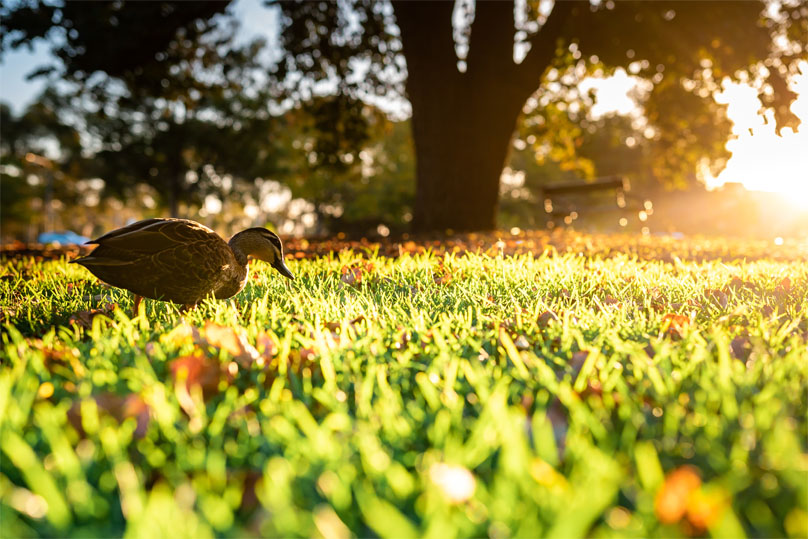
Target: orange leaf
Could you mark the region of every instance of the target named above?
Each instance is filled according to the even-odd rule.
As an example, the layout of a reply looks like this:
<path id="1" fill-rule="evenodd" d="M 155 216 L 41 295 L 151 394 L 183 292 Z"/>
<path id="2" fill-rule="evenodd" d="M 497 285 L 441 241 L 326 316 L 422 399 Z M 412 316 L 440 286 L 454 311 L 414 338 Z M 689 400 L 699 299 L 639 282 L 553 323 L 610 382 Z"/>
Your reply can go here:
<path id="1" fill-rule="evenodd" d="M 343 266 L 341 270 L 341 276 L 340 280 L 344 283 L 349 285 L 354 286 L 361 284 L 363 276 L 363 269 L 356 267 Z"/>
<path id="2" fill-rule="evenodd" d="M 164 343 L 171 343 L 176 346 L 180 346 L 188 342 L 194 342 L 199 343 L 201 339 L 198 328 L 187 323 L 183 323 L 177 326 L 169 332 L 160 336 L 160 341 Z"/>
<path id="3" fill-rule="evenodd" d="M 663 332 L 667 335 L 673 338 L 682 338 L 685 327 L 690 324 L 690 319 L 686 316 L 673 313 L 669 313 L 663 316 L 661 327 Z"/>
<path id="4" fill-rule="evenodd" d="M 689 522 L 698 532 L 702 533 L 718 521 L 728 504 L 727 495 L 723 490 L 715 488 L 709 490 L 700 488 L 692 492 L 688 498 L 687 503 L 687 518 Z"/>
<path id="5" fill-rule="evenodd" d="M 256 338 L 256 348 L 263 358 L 271 358 L 278 354 L 278 346 L 273 337 L 268 332 L 262 331 Z"/>
<path id="6" fill-rule="evenodd" d="M 184 379 L 188 390 L 194 386 L 198 386 L 202 389 L 203 394 L 206 398 L 211 396 L 217 392 L 219 384 L 222 378 L 222 366 L 217 360 L 198 354 L 180 357 L 170 362 L 169 367 L 175 381 L 179 379 Z"/>
<path id="7" fill-rule="evenodd" d="M 659 521 L 665 524 L 672 524 L 678 522 L 685 514 L 687 510 L 689 497 L 701 487 L 701 480 L 697 470 L 691 466 L 681 466 L 667 475 L 664 483 L 657 493 L 655 500 L 655 512 Z"/>
<path id="8" fill-rule="evenodd" d="M 243 367 L 249 367 L 259 356 L 257 350 L 247 342 L 246 337 L 231 327 L 219 325 L 209 321 L 205 324 L 205 339 L 209 345 L 227 352 Z"/>

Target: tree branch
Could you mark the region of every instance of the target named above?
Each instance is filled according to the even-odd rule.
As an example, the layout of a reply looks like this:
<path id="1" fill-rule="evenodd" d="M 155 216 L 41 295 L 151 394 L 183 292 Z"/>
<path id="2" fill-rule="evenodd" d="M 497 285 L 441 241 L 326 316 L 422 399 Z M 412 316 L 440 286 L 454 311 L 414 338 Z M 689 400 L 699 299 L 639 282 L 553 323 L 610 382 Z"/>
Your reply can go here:
<path id="1" fill-rule="evenodd" d="M 439 1 L 410 1 L 392 0 L 397 25 L 401 32 L 403 52 L 407 63 L 408 80 L 407 84 L 434 84 L 437 89 L 448 80 L 459 78 L 452 31 L 452 22 L 453 2 Z"/>
<path id="2" fill-rule="evenodd" d="M 475 16 L 471 27 L 470 46 L 468 57 L 468 71 L 472 76 L 479 71 L 484 76 L 490 75 L 492 68 L 502 75 L 506 75 L 514 69 L 513 54 L 515 28 L 514 23 L 514 3 L 505 1 L 477 1 L 475 5 Z"/>
<path id="3" fill-rule="evenodd" d="M 531 92 L 537 88 L 539 80 L 544 71 L 552 62 L 556 54 L 557 40 L 563 36 L 568 23 L 572 17 L 576 16 L 581 9 L 588 9 L 590 3 L 584 2 L 556 0 L 554 7 L 544 24 L 537 33 L 533 35 L 529 41 L 531 48 L 517 70 L 518 81 L 525 86 L 531 86 L 526 91 Z"/>

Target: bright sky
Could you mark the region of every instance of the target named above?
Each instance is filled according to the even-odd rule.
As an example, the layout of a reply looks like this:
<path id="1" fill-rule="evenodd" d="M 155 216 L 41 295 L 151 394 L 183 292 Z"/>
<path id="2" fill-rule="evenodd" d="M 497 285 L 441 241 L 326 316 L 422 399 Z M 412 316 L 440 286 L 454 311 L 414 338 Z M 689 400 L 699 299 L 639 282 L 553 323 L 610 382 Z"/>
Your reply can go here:
<path id="1" fill-rule="evenodd" d="M 775 125 L 771 112 L 762 117 L 756 113 L 761 105 L 754 90 L 748 86 L 732 83 L 724 85 L 722 93 L 717 101 L 728 104 L 728 116 L 734 123 L 733 132 L 738 138 L 727 142 L 727 149 L 733 153 L 727 166 L 716 178 L 706 178 L 708 187 L 716 187 L 728 182 L 742 183 L 747 189 L 765 191 L 780 192 L 788 195 L 790 200 L 801 207 L 808 208 L 808 62 L 802 62 L 800 68 L 801 73 L 793 82 L 793 90 L 799 95 L 791 107 L 792 112 L 803 121 L 797 132 L 785 127 L 778 136 L 775 131 Z"/>
<path id="2" fill-rule="evenodd" d="M 727 84 L 717 99 L 728 104 L 728 116 L 734 123 L 733 133 L 737 137 L 727 143 L 727 148 L 733 154 L 724 170 L 716 177 L 706 177 L 707 187 L 714 188 L 729 182 L 741 183 L 751 190 L 773 191 L 787 194 L 792 201 L 808 209 L 808 62 L 803 62 L 800 76 L 793 81 L 794 89 L 799 95 L 791 110 L 804 122 L 798 132 L 785 128 L 778 137 L 771 116 L 763 117 L 757 114 L 760 104 L 753 89 L 747 85 Z M 10 103 L 14 111 L 19 113 L 42 91 L 42 80 L 26 81 L 25 76 L 34 67 L 49 60 L 48 46 L 40 41 L 33 51 L 22 49 L 5 55 L 4 62 L 0 64 L 0 99 Z M 584 86 L 595 87 L 598 95 L 597 103 L 591 111 L 597 116 L 611 112 L 627 114 L 636 108 L 630 94 L 637 80 L 621 69 L 612 78 L 586 81 Z M 277 13 L 262 6 L 260 0 L 237 0 L 232 9 L 241 22 L 244 39 L 260 36 L 272 43 L 277 37 Z"/>

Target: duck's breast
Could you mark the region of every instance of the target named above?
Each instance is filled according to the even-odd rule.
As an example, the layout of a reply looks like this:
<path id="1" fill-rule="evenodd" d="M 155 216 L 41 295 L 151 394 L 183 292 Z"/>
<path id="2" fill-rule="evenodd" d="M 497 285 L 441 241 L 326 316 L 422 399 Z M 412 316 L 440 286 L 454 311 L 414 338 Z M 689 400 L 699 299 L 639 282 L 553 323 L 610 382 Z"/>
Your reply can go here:
<path id="1" fill-rule="evenodd" d="M 241 266 L 233 256 L 232 260 L 226 262 L 219 267 L 219 278 L 214 286 L 213 293 L 217 299 L 225 299 L 233 296 L 240 292 L 246 284 L 249 272 L 247 265 Z"/>

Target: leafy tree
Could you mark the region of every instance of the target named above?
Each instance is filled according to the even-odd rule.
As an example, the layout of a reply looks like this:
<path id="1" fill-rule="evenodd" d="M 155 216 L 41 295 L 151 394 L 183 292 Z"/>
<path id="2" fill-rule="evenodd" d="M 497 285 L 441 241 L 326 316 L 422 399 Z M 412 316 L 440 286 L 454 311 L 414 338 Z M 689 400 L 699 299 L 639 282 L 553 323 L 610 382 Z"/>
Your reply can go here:
<path id="1" fill-rule="evenodd" d="M 347 95 L 312 97 L 285 115 L 287 129 L 283 136 L 294 150 L 288 155 L 292 161 L 285 166 L 287 181 L 295 195 L 312 202 L 321 232 L 347 232 L 357 235 L 375 233 L 379 224 L 393 230 L 402 230 L 408 225 L 407 215 L 410 211 L 413 187 L 413 159 L 408 122 L 393 122 L 379 109 Z"/>
<path id="2" fill-rule="evenodd" d="M 19 115 L 14 115 L 7 103 L 0 104 L 0 123 L 2 130 L 0 141 L 0 182 L 2 186 L 2 196 L 0 200 L 0 217 L 5 235 L 14 231 L 15 223 L 25 223 L 50 228 L 54 223 L 45 222 L 45 218 L 52 216 L 51 207 L 53 199 L 65 203 L 74 203 L 77 195 L 75 184 L 86 169 L 87 162 L 81 155 L 81 144 L 79 132 L 63 122 L 57 113 L 60 100 L 52 89 L 48 89 Z"/>
<path id="3" fill-rule="evenodd" d="M 38 74 L 69 81 L 66 98 L 70 116 L 90 138 L 94 157 L 90 173 L 103 177 L 108 183 L 108 194 L 126 195 L 139 182 L 154 186 L 172 215 L 178 215 L 180 202 L 197 203 L 209 193 L 229 194 L 232 182 L 220 180 L 230 174 L 250 179 L 274 171 L 275 155 L 272 142 L 273 119 L 269 112 L 271 97 L 264 86 L 258 85 L 260 40 L 240 46 L 235 41 L 237 26 L 216 17 L 223 13 L 228 2 L 181 3 L 163 2 L 124 2 L 54 5 L 25 2 L 4 16 L 4 47 L 16 47 L 40 37 L 50 36 L 53 54 L 62 62 L 39 70 Z"/>
<path id="4" fill-rule="evenodd" d="M 794 71 L 796 58 L 805 55 L 806 7 L 804 2 L 788 2 L 774 17 L 763 2 L 598 2 L 556 2 L 550 10 L 548 2 L 418 2 L 394 1 L 389 4 L 358 0 L 339 4 L 283 3 L 283 45 L 287 52 L 278 77 L 304 72 L 304 85 L 331 78 L 358 94 L 385 95 L 401 91 L 401 54 L 406 60 L 405 93 L 412 107 L 412 126 L 418 168 L 413 227 L 417 230 L 490 228 L 494 227 L 500 175 L 519 115 L 530 97 L 554 89 L 551 75 L 587 62 L 613 67 L 636 65 L 639 75 L 654 82 L 645 111 L 656 131 L 654 173 L 661 179 L 676 180 L 689 173 L 701 157 L 721 156 L 730 129 L 722 109 L 710 97 L 722 77 L 739 77 L 739 70 L 750 69 L 760 78 L 763 103 L 773 107 L 782 125 L 796 123 L 787 108 L 793 97 L 784 80 Z M 774 36 L 789 35 L 793 46 L 780 51 L 773 45 Z M 527 50 L 520 62 L 514 61 L 515 52 Z"/>

